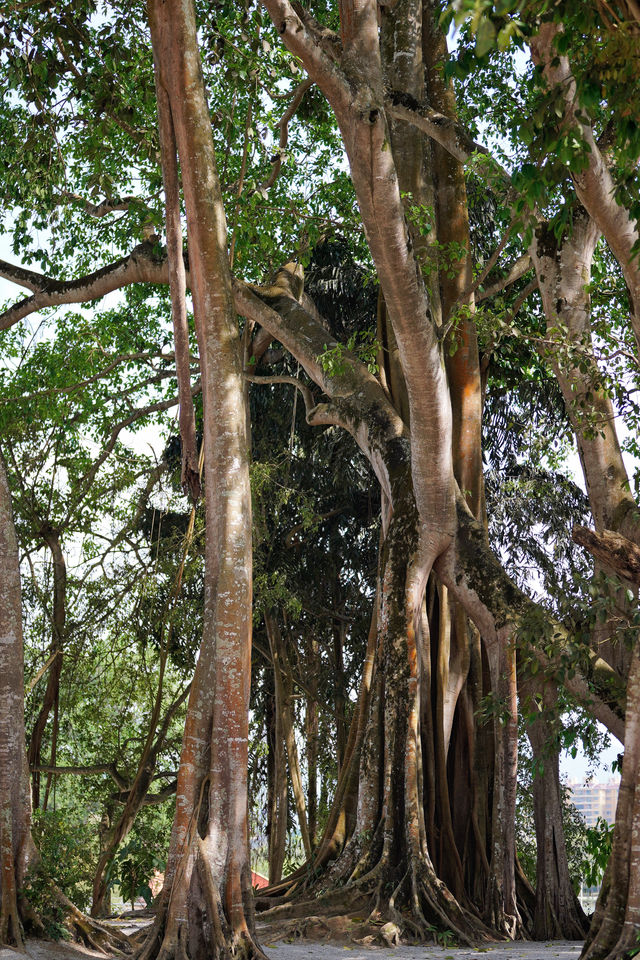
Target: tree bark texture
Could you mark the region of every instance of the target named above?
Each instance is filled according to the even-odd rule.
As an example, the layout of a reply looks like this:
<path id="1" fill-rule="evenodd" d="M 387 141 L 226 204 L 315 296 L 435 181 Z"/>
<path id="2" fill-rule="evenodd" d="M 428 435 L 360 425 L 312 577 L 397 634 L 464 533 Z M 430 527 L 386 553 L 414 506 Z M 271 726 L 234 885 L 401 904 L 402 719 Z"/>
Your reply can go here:
<path id="1" fill-rule="evenodd" d="M 19 895 L 31 856 L 30 816 L 31 812 L 25 758 L 24 733 L 24 694 L 22 612 L 18 549 L 11 505 L 11 497 L 3 458 L 0 453 L 0 944 L 24 949 L 22 927 L 19 910 Z"/>
<path id="2" fill-rule="evenodd" d="M 560 91 L 565 105 L 564 122 L 574 128 L 586 147 L 587 161 L 585 169 L 571 172 L 577 196 L 605 238 L 621 268 L 628 289 L 630 321 L 640 356 L 640 262 L 637 255 L 632 252 L 640 237 L 638 226 L 628 209 L 616 200 L 616 186 L 603 152 L 594 134 L 594 130 L 581 111 L 577 88 L 567 56 L 558 54 L 554 41 L 562 29 L 561 24 L 549 22 L 542 24 L 538 33 L 530 42 L 533 62 L 542 66 L 549 87 Z"/>
<path id="3" fill-rule="evenodd" d="M 640 928 L 640 790 L 638 786 L 640 775 L 640 649 L 637 644 L 632 657 L 627 686 L 627 704 L 623 764 L 616 812 L 612 851 L 606 870 L 591 926 L 581 956 L 581 960 L 623 960 L 631 949 L 637 948 Z"/>
<path id="4" fill-rule="evenodd" d="M 247 816 L 248 711 L 251 653 L 251 506 L 241 353 L 229 268 L 226 226 L 198 48 L 194 7 L 191 0 L 151 0 L 148 6 L 157 85 L 166 91 L 179 158 L 186 210 L 191 286 L 200 360 L 204 415 L 204 470 L 206 527 L 203 638 L 190 695 L 178 777 L 176 812 L 160 909 L 141 956 L 147 960 L 189 957 L 195 959 L 235 955 L 262 956 L 254 938 Z"/>
<path id="5" fill-rule="evenodd" d="M 593 350 L 588 287 L 594 251 L 600 232 L 586 210 L 579 208 L 574 215 L 571 233 L 559 244 L 549 229 L 539 227 L 531 251 L 547 321 L 547 337 L 552 343 L 541 352 L 551 362 L 576 437 L 583 473 L 596 528 L 617 530 L 633 540 L 640 540 L 640 526 L 635 502 L 630 493 L 630 483 L 619 444 L 612 401 L 603 384 Z M 626 677 L 629 667 L 629 654 L 625 644 L 612 635 L 614 622 L 598 626 L 593 639 L 594 646 L 622 677 Z M 622 609 L 626 605 L 624 595 L 611 597 Z"/>

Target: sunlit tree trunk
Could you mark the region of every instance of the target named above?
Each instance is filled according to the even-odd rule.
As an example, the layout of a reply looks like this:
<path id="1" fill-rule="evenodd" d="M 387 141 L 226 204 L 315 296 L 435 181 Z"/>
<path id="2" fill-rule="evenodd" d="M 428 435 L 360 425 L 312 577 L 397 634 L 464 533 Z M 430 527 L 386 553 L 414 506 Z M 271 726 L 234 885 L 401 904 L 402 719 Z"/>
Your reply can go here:
<path id="1" fill-rule="evenodd" d="M 248 853 L 247 800 L 248 716 L 251 652 L 251 506 L 241 353 L 229 271 L 226 227 L 200 62 L 193 2 L 151 0 L 148 6 L 157 84 L 166 91 L 179 158 L 186 209 L 191 286 L 199 350 L 204 413 L 204 471 L 206 527 L 203 637 L 189 700 L 178 778 L 176 812 L 161 904 L 142 956 L 164 958 L 189 956 L 192 960 L 222 956 L 230 950 L 247 957 L 260 954 L 253 933 L 251 879 Z"/>
<path id="2" fill-rule="evenodd" d="M 587 212 L 580 207 L 575 213 L 571 232 L 560 243 L 549 229 L 539 226 L 531 252 L 539 283 L 547 324 L 547 338 L 550 342 L 542 352 L 551 361 L 575 435 L 589 501 L 597 530 L 610 529 L 640 543 L 640 524 L 618 438 L 612 401 L 603 383 L 593 349 L 588 286 L 591 276 L 591 266 L 599 230 Z M 611 636 L 614 623 L 597 625 L 593 642 L 600 654 L 625 678 L 629 668 L 629 653 L 624 643 Z M 612 601 L 625 608 L 624 594 L 612 594 Z"/>

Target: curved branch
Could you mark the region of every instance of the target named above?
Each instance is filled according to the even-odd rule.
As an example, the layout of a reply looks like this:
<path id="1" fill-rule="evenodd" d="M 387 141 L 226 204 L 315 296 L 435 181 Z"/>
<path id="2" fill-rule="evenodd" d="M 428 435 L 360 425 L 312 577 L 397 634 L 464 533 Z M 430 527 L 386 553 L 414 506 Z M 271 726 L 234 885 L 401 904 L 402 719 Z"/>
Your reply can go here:
<path id="1" fill-rule="evenodd" d="M 615 570 L 623 578 L 635 584 L 640 585 L 640 547 L 619 533 L 606 529 L 601 532 L 594 531 L 579 525 L 573 526 L 572 537 L 574 542 L 584 547 L 598 560 Z"/>
<path id="2" fill-rule="evenodd" d="M 526 274 L 532 266 L 530 254 L 526 253 L 517 259 L 510 267 L 506 274 L 500 279 L 491 284 L 480 291 L 476 292 L 476 304 L 501 292 Z"/>
<path id="3" fill-rule="evenodd" d="M 89 302 L 132 283 L 141 282 L 166 284 L 168 280 L 168 270 L 166 257 L 157 255 L 155 244 L 150 241 L 146 241 L 134 248 L 128 256 L 78 279 L 67 281 L 60 281 L 0 260 L 0 277 L 35 291 L 34 295 L 18 302 L 0 314 L 0 330 L 8 329 L 20 320 L 42 309 L 59 305 Z"/>
<path id="4" fill-rule="evenodd" d="M 299 108 L 306 93 L 315 82 L 310 78 L 307 78 L 296 87 L 293 97 L 289 106 L 283 115 L 278 124 L 280 130 L 279 149 L 272 161 L 272 169 L 270 175 L 260 186 L 257 190 L 266 190 L 273 186 L 277 179 L 281 169 L 283 156 L 288 142 L 288 129 L 289 123 Z"/>
<path id="5" fill-rule="evenodd" d="M 120 198 L 106 198 L 99 203 L 95 204 L 78 194 L 66 191 L 63 191 L 60 195 L 60 201 L 68 201 L 81 204 L 85 212 L 93 218 L 99 219 L 115 212 L 127 212 L 133 206 L 139 206 L 145 202 L 140 198 L 133 196 L 124 196 Z"/>
<path id="6" fill-rule="evenodd" d="M 289 50 L 301 60 L 310 78 L 320 86 L 322 90 L 343 103 L 346 107 L 352 95 L 349 83 L 337 62 L 341 47 L 340 40 L 336 34 L 317 23 L 311 15 L 298 4 L 293 4 L 287 0 L 264 0 L 264 4 L 279 34 Z"/>
<path id="7" fill-rule="evenodd" d="M 535 64 L 542 65 L 545 78 L 550 88 L 560 90 L 564 103 L 564 121 L 574 128 L 585 144 L 586 168 L 578 172 L 572 168 L 570 172 L 578 198 L 604 236 L 620 266 L 629 292 L 631 323 L 637 344 L 640 351 L 640 257 L 637 251 L 640 243 L 640 230 L 628 209 L 617 202 L 615 184 L 604 155 L 594 136 L 593 127 L 582 118 L 576 82 L 567 57 L 556 52 L 555 39 L 562 30 L 561 24 L 543 23 L 538 34 L 530 43 L 532 58 Z"/>
<path id="8" fill-rule="evenodd" d="M 457 160 L 465 164 L 476 154 L 480 154 L 490 159 L 506 183 L 510 185 L 511 179 L 506 169 L 499 164 L 489 149 L 477 142 L 459 122 L 417 101 L 407 93 L 392 91 L 385 103 L 386 112 L 394 118 L 411 124 L 437 142 Z"/>
<path id="9" fill-rule="evenodd" d="M 307 419 L 311 416 L 316 406 L 311 390 L 297 378 L 286 376 L 258 376 L 245 373 L 245 379 L 251 383 L 274 384 L 289 384 L 294 386 L 301 394 L 304 400 Z"/>

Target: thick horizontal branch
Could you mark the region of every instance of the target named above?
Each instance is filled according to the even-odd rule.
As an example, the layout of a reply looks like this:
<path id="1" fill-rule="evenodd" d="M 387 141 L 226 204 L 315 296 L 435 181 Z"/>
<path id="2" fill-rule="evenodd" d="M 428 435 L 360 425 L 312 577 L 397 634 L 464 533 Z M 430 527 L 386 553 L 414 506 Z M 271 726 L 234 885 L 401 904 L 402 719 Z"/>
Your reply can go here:
<path id="1" fill-rule="evenodd" d="M 0 260 L 0 277 L 35 291 L 33 296 L 23 299 L 0 314 L 0 330 L 7 329 L 20 320 L 41 309 L 67 304 L 89 302 L 130 284 L 138 282 L 168 283 L 168 267 L 164 254 L 158 256 L 154 242 L 144 242 L 136 247 L 129 255 L 92 273 L 75 280 L 59 281 Z"/>
<path id="2" fill-rule="evenodd" d="M 408 94 L 395 91 L 391 91 L 385 105 L 388 114 L 394 118 L 412 124 L 438 143 L 456 159 L 465 164 L 476 154 L 481 154 L 490 159 L 507 185 L 511 182 L 509 174 L 498 162 L 488 149 L 476 141 L 460 123 L 416 100 Z"/>
<path id="3" fill-rule="evenodd" d="M 584 547 L 598 560 L 612 568 L 624 578 L 633 583 L 640 585 L 640 547 L 620 534 L 610 530 L 605 530 L 600 533 L 581 526 L 577 525 L 573 527 L 572 538 L 576 543 Z"/>

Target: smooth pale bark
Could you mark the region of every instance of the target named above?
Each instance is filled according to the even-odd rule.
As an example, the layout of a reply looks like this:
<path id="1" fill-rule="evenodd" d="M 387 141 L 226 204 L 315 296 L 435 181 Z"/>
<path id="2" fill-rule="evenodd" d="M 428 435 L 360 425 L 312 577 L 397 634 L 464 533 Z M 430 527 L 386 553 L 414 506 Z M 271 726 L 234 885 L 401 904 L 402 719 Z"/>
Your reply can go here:
<path id="1" fill-rule="evenodd" d="M 595 137 L 592 125 L 584 120 L 584 111 L 579 117 L 580 105 L 577 89 L 568 58 L 558 54 L 554 41 L 562 30 L 561 24 L 545 22 L 530 43 L 533 62 L 543 67 L 544 75 L 550 87 L 559 89 L 565 105 L 565 122 L 573 126 L 586 147 L 586 169 L 570 171 L 578 198 L 602 233 L 621 267 L 629 295 L 630 322 L 640 352 L 640 259 L 637 253 L 632 254 L 632 249 L 640 240 L 638 225 L 628 209 L 616 201 L 616 187 L 605 157 Z"/>
<path id="2" fill-rule="evenodd" d="M 547 321 L 549 342 L 541 350 L 552 363 L 578 443 L 578 449 L 590 503 L 597 529 L 618 529 L 621 533 L 638 527 L 635 503 L 629 492 L 629 480 L 619 445 L 611 399 L 600 385 L 601 377 L 593 352 L 589 292 L 592 261 L 600 230 L 583 208 L 574 213 L 572 232 L 559 243 L 551 231 L 543 226 L 539 227 L 531 251 Z"/>
<path id="3" fill-rule="evenodd" d="M 407 230 L 398 174 L 389 144 L 391 136 L 384 111 L 384 77 L 378 38 L 377 5 L 367 0 L 340 4 L 342 46 L 338 64 L 316 39 L 316 27 L 307 15 L 303 21 L 288 0 L 266 0 L 265 4 L 286 47 L 300 58 L 308 73 L 327 97 L 334 111 L 346 149 L 363 224 L 397 342 L 409 398 L 411 428 L 414 439 L 411 450 L 413 483 L 421 521 L 420 570 L 414 585 L 421 593 L 433 560 L 451 543 L 455 525 L 451 447 L 451 409 L 440 345 L 430 303 Z M 411 5 L 411 17 L 417 16 L 415 5 Z"/>
<path id="4" fill-rule="evenodd" d="M 206 526 L 203 637 L 189 701 L 178 778 L 176 810 L 161 906 L 142 956 L 168 958 L 188 953 L 192 960 L 224 955 L 229 950 L 248 956 L 261 955 L 253 935 L 247 819 L 248 708 L 251 654 L 251 504 L 241 355 L 228 260 L 226 226 L 198 48 L 193 2 L 151 0 L 148 6 L 157 83 L 167 92 L 179 157 L 186 210 L 191 286 L 200 359 L 204 417 L 204 466 Z"/>
<path id="5" fill-rule="evenodd" d="M 442 798 L 441 835 L 451 834 L 457 847 L 442 853 L 441 863 L 455 864 L 460 855 L 464 857 L 465 883 L 471 897 L 495 928 L 515 936 L 519 923 L 512 863 L 515 859 L 515 838 L 512 828 L 496 828 L 501 817 L 507 823 L 515 811 L 516 745 L 517 714 L 511 714 L 507 724 L 508 738 L 496 727 L 494 739 L 495 756 L 490 762 L 485 741 L 480 771 L 474 755 L 477 732 L 472 716 L 480 707 L 483 665 L 477 649 L 480 639 L 462 607 L 451 599 L 446 588 L 442 586 L 439 619 L 438 674 L 440 679 L 437 723 L 442 728 L 438 777 Z M 482 457 L 482 392 L 477 335 L 473 319 L 474 301 L 467 198 L 463 162 L 435 140 L 431 148 L 434 182 L 437 240 L 441 247 L 438 280 L 443 323 L 454 323 L 448 337 L 446 365 L 452 409 L 452 456 L 455 479 L 476 519 L 484 520 L 484 491 Z M 427 102 L 454 127 L 458 124 L 453 83 L 444 79 L 448 52 L 437 5 L 424 0 L 422 46 L 426 70 Z M 492 823 L 479 823 L 477 805 L 449 801 L 479 785 L 478 778 L 488 786 L 488 767 L 494 785 Z M 454 756 L 449 757 L 454 721 L 461 725 L 460 735 L 455 731 Z M 473 662 L 475 675 L 467 692 L 462 696 Z M 487 849 L 493 851 L 488 871 L 484 868 Z M 503 684 L 503 677 L 495 670 L 491 682 Z M 482 878 L 487 886 L 482 898 L 477 895 Z M 509 759 L 498 756 L 508 749 Z M 506 666 L 508 651 L 501 652 Z M 515 706 L 513 690 L 509 702 Z"/>
<path id="6" fill-rule="evenodd" d="M 630 493 L 630 483 L 619 444 L 612 400 L 601 384 L 601 376 L 593 351 L 588 285 L 590 281 L 592 260 L 599 233 L 598 227 L 582 207 L 574 213 L 572 231 L 559 243 L 549 228 L 540 225 L 531 248 L 531 257 L 535 267 L 547 323 L 547 343 L 541 351 L 544 358 L 550 360 L 564 399 L 567 412 L 575 434 L 585 483 L 596 528 L 617 530 L 633 540 L 640 541 L 640 528 L 636 503 Z M 598 626 L 592 642 L 599 653 L 625 678 L 629 668 L 629 654 L 624 644 L 610 637 L 615 628 L 615 617 L 612 623 Z M 613 598 L 623 607 L 625 598 Z"/>

